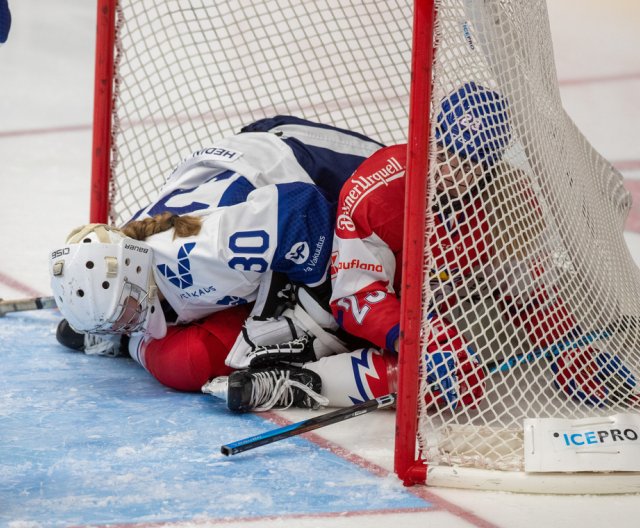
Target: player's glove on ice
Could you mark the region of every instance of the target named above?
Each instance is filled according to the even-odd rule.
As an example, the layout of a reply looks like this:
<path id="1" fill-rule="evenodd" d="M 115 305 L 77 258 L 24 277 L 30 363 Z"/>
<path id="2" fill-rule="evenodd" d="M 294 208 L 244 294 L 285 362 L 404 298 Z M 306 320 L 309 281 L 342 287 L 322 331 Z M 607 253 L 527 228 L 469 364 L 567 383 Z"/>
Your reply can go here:
<path id="1" fill-rule="evenodd" d="M 426 380 L 429 389 L 425 397 L 426 404 L 441 407 L 447 407 L 454 410 L 460 406 L 472 407 L 478 404 L 484 393 L 484 372 L 475 357 L 475 352 L 462 335 L 452 324 L 434 314 L 430 314 L 430 336 L 425 357 Z"/>

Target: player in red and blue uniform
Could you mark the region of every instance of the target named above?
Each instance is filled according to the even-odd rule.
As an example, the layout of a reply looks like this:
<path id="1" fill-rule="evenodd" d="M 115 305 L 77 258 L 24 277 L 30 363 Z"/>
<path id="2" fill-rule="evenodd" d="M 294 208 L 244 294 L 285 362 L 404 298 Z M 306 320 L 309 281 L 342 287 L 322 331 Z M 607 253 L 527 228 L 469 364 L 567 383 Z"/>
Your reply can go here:
<path id="1" fill-rule="evenodd" d="M 494 261 L 496 248 L 482 190 L 491 180 L 502 176 L 495 168 L 500 161 L 511 137 L 506 101 L 497 93 L 474 83 L 468 83 L 444 99 L 437 117 L 435 164 L 436 197 L 432 212 L 434 224 L 429 241 L 432 266 L 429 277 L 437 308 L 428 313 L 430 336 L 426 336 L 425 368 L 430 389 L 426 402 L 453 407 L 476 404 L 482 399 L 485 373 L 473 348 L 447 314 L 461 302 L 457 284 L 471 283 L 479 277 L 492 287 L 507 319 L 526 332 L 532 349 L 559 351 L 551 365 L 557 386 L 570 396 L 593 405 L 603 404 L 616 391 L 606 382 L 611 372 L 624 381 L 629 392 L 638 387 L 635 379 L 619 359 L 592 346 L 552 285 L 537 279 L 544 271 L 540 264 L 510 261 L 505 264 L 517 269 L 520 284 L 496 283 L 493 265 L 505 265 Z M 332 259 L 332 286 L 331 308 L 340 326 L 351 334 L 367 340 L 375 347 L 338 358 L 329 357 L 320 360 L 323 365 L 306 367 L 322 374 L 323 392 L 330 400 L 345 403 L 340 391 L 348 393 L 351 401 L 374 398 L 395 391 L 395 366 L 398 347 L 404 216 L 406 145 L 398 145 L 379 150 L 361 165 L 343 187 L 339 201 Z M 528 192 L 531 208 L 539 209 L 534 195 Z"/>
<path id="2" fill-rule="evenodd" d="M 371 345 L 354 351 L 321 357 L 316 361 L 304 361 L 304 368 L 317 374 L 322 379 L 322 393 L 333 406 L 344 406 L 395 392 L 400 310 L 399 290 L 401 278 L 405 190 L 406 144 L 379 149 L 358 167 L 342 188 L 338 205 L 331 263 L 332 289 L 330 307 L 341 329 Z M 490 230 L 485 218 L 479 192 L 483 174 L 499 161 L 510 137 L 505 101 L 498 94 L 473 83 L 469 83 L 443 101 L 438 119 L 437 184 L 437 202 L 434 208 L 435 229 L 430 239 L 435 262 L 432 275 L 469 275 L 479 265 L 490 240 Z M 475 357 L 475 353 L 459 330 L 447 320 L 432 313 L 430 317 L 430 328 L 434 334 L 425 361 L 433 386 L 433 398 L 440 404 L 456 407 L 460 404 L 472 405 L 482 396 L 484 374 Z M 289 354 L 291 361 L 306 359 L 300 347 Z M 287 357 L 279 348 L 279 359 Z"/>
<path id="3" fill-rule="evenodd" d="M 534 193 L 527 188 L 526 179 L 499 164 L 511 139 L 507 102 L 495 92 L 471 81 L 442 99 L 436 121 L 436 143 L 432 161 L 436 197 L 432 212 L 433 226 L 429 232 L 430 268 L 427 272 L 434 299 L 430 306 L 423 366 L 428 386 L 425 403 L 455 409 L 477 405 L 482 401 L 486 373 L 476 352 L 450 314 L 479 293 L 493 296 L 502 309 L 503 316 L 526 333 L 531 350 L 549 351 L 556 385 L 569 396 L 594 406 L 635 393 L 636 379 L 618 358 L 592 346 L 589 334 L 584 335 L 535 254 L 501 248 L 502 240 L 495 239 L 491 221 L 497 221 L 490 192 L 505 192 L 514 177 L 533 214 L 527 217 L 526 229 L 515 237 L 542 236 L 545 222 Z M 332 282 L 331 309 L 340 327 L 350 334 L 366 340 L 371 346 L 310 361 L 302 344 L 258 348 L 251 354 L 252 365 L 269 357 L 302 363 L 305 370 L 312 372 L 321 380 L 321 393 L 332 406 L 344 406 L 395 392 L 400 310 L 399 290 L 401 277 L 404 216 L 406 145 L 380 149 L 364 162 L 346 182 L 339 198 L 331 268 Z M 266 394 L 278 384 L 269 383 L 264 372 L 252 377 L 245 375 L 239 384 L 258 386 Z M 249 398 L 241 404 L 246 411 L 254 406 Z M 625 388 L 621 390 L 612 379 L 623 379 Z"/>

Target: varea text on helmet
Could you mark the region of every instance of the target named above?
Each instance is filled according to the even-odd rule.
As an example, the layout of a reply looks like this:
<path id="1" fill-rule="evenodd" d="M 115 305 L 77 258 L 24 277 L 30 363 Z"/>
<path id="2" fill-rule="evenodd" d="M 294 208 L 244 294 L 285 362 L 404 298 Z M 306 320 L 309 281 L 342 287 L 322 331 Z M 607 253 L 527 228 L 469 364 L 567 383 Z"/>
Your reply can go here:
<path id="1" fill-rule="evenodd" d="M 133 244 L 125 243 L 124 248 L 128 250 L 136 251 L 142 253 L 148 253 L 149 249 L 143 247 L 137 246 Z"/>
<path id="2" fill-rule="evenodd" d="M 632 428 L 627 428 L 623 430 L 619 429 L 600 430 L 596 431 L 588 431 L 577 433 L 552 433 L 555 438 L 562 438 L 562 442 L 565 447 L 571 447 L 591 445 L 609 445 L 616 442 L 637 442 L 639 438 L 638 432 Z"/>
<path id="3" fill-rule="evenodd" d="M 61 249 L 54 250 L 51 254 L 51 258 L 52 260 L 63 256 L 69 254 L 70 250 L 69 246 Z"/>
<path id="4" fill-rule="evenodd" d="M 349 179 L 344 187 L 350 189 L 343 199 L 341 206 L 341 211 L 346 214 L 353 214 L 358 203 L 370 192 L 381 185 L 388 185 L 389 182 L 401 176 L 404 172 L 404 167 L 399 163 L 395 157 L 390 157 L 386 162 L 384 167 L 369 175 L 360 175 Z"/>

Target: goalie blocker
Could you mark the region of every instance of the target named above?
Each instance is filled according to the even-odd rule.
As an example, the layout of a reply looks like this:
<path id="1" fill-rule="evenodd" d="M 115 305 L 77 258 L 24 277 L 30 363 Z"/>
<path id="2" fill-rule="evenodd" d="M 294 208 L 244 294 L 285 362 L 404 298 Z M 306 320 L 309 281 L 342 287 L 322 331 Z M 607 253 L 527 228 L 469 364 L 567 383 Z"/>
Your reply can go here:
<path id="1" fill-rule="evenodd" d="M 344 353 L 357 347 L 356 341 L 340 330 L 328 307 L 330 283 L 326 281 L 318 286 L 297 285 L 291 286 L 292 292 L 284 310 L 278 308 L 271 298 L 275 296 L 282 299 L 281 288 L 274 294 L 272 288 L 268 297 L 263 303 L 266 308 L 262 310 L 262 315 L 249 317 L 243 327 L 226 360 L 227 366 L 238 369 L 276 364 L 281 361 L 292 363 L 305 363 L 338 353 Z M 282 315 L 271 317 L 263 315 L 275 312 Z"/>

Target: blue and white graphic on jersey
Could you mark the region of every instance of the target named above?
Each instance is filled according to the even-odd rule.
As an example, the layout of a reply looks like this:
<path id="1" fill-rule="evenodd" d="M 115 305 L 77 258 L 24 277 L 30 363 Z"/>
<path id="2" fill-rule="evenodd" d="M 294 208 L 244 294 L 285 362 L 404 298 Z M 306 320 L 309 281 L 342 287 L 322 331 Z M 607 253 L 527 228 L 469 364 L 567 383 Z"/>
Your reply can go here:
<path id="1" fill-rule="evenodd" d="M 202 229 L 198 235 L 173 239 L 173 229 L 151 236 L 146 241 L 154 250 L 155 265 L 154 274 L 158 287 L 178 315 L 178 322 L 192 321 L 229 306 L 254 301 L 263 273 L 271 270 L 285 272 L 292 280 L 305 283 L 315 283 L 322 279 L 326 271 L 331 249 L 334 209 L 315 185 L 298 182 L 271 185 L 256 189 L 249 193 L 245 201 L 232 205 L 209 209 L 209 214 L 202 215 Z M 184 199 L 189 193 L 174 196 Z"/>
<path id="2" fill-rule="evenodd" d="M 299 164 L 310 176 L 314 182 L 325 191 L 332 201 L 337 201 L 341 188 L 346 180 L 364 160 L 384 145 L 373 140 L 359 133 L 290 116 L 276 116 L 257 121 L 243 128 L 241 132 L 270 132 L 276 135 L 289 146 Z"/>
<path id="3" fill-rule="evenodd" d="M 330 127 L 314 125 L 306 121 L 296 120 L 309 125 L 298 124 L 278 127 L 272 132 L 246 132 L 217 141 L 215 145 L 197 150 L 179 164 L 168 178 L 159 195 L 153 203 L 137 213 L 132 219 L 149 216 L 165 211 L 171 211 L 177 214 L 206 214 L 207 207 L 229 205 L 232 201 L 227 194 L 226 201 L 220 201 L 230 185 L 242 185 L 246 192 L 250 188 L 249 184 L 255 188 L 270 184 L 297 182 L 314 183 L 324 190 L 330 201 L 336 202 L 342 185 L 361 162 L 380 148 L 380 144 L 362 136 Z M 195 187 L 210 184 L 197 200 L 190 194 L 189 199 L 178 204 L 174 197 L 182 193 L 191 193 Z M 266 128 L 267 119 L 254 123 Z M 235 182 L 240 178 L 245 178 L 241 184 Z M 237 194 L 237 188 L 229 191 Z M 287 117 L 287 122 L 295 119 Z M 250 124 L 245 130 L 254 126 Z"/>
<path id="4" fill-rule="evenodd" d="M 192 321 L 229 306 L 255 300 L 262 274 L 269 270 L 284 272 L 294 281 L 312 284 L 322 279 L 326 270 L 331 250 L 334 212 L 332 204 L 297 160 L 289 146 L 272 133 L 245 133 L 217 142 L 215 146 L 197 151 L 176 168 L 154 202 L 138 213 L 137 218 L 143 218 L 167 211 L 182 215 L 194 215 L 202 218 L 202 230 L 197 236 L 173 240 L 173 229 L 146 239 L 154 250 L 156 267 L 155 276 L 159 289 L 178 315 L 178 322 Z"/>

